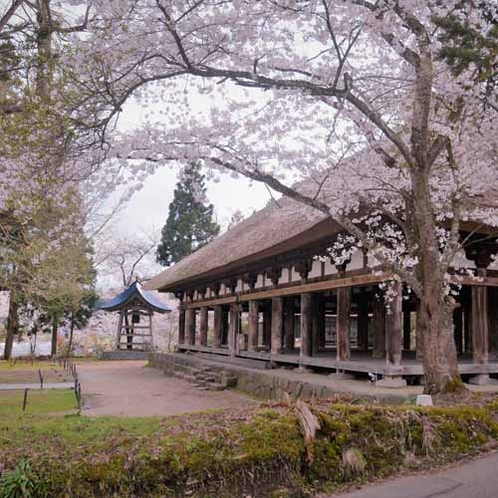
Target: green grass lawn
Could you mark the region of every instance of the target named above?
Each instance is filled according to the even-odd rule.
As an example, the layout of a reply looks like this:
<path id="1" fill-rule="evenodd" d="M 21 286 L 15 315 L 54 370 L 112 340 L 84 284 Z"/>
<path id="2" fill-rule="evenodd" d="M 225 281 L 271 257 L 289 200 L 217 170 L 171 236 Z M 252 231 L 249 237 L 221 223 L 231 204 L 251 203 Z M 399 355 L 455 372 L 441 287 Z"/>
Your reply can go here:
<path id="1" fill-rule="evenodd" d="M 29 389 L 28 392 L 26 408 L 24 415 L 32 415 L 55 414 L 59 412 L 67 413 L 76 410 L 76 398 L 73 390 L 67 389 Z M 23 415 L 22 407 L 24 394 L 24 390 L 7 390 L 5 391 L 0 391 L 0 422 L 4 416 L 10 416 L 14 415 L 18 417 Z"/>

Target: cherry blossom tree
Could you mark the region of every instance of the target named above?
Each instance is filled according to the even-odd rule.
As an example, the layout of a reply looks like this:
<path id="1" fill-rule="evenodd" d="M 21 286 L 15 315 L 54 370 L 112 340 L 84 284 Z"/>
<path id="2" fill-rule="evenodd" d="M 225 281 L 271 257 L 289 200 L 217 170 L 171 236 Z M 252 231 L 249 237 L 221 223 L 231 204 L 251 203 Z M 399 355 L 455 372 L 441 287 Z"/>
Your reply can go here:
<path id="1" fill-rule="evenodd" d="M 95 123 L 109 131 L 109 123 L 117 119 L 125 103 L 132 98 L 156 108 L 148 124 L 134 134 L 115 133 L 109 144 L 109 156 L 143 174 L 174 159 L 184 164 L 200 158 L 211 171 L 228 170 L 266 184 L 277 191 L 333 217 L 353 239 L 413 290 L 420 302 L 417 328 L 423 333 L 425 392 L 435 393 L 461 388 L 453 336 L 452 313 L 456 305 L 450 291 L 450 268 L 458 265 L 456 257 L 471 239 L 460 237 L 465 223 L 498 226 L 497 212 L 492 202 L 497 188 L 497 110 L 483 105 L 481 83 L 474 78 L 472 63 L 456 75 L 440 56 L 442 30 L 433 22 L 448 15 L 459 16 L 464 9 L 466 22 L 483 35 L 491 29 L 489 21 L 472 2 L 427 0 L 214 0 L 94 0 L 95 14 L 86 37 L 76 39 L 72 62 L 80 69 L 81 93 L 96 107 Z M 202 98 L 208 111 L 197 109 Z"/>

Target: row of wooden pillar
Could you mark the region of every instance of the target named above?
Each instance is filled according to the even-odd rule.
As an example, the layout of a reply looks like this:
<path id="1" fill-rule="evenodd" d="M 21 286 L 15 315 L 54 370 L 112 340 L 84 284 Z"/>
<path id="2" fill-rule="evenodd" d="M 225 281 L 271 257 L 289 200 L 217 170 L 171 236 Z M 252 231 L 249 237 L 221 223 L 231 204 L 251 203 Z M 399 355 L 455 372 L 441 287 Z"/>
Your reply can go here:
<path id="1" fill-rule="evenodd" d="M 273 355 L 294 350 L 295 330 L 296 299 L 300 299 L 300 330 L 301 340 L 300 355 L 304 357 L 313 356 L 325 347 L 325 306 L 323 300 L 314 298 L 314 294 L 304 293 L 290 298 L 272 297 L 270 306 L 261 306 L 260 302 L 255 300 L 248 303 L 248 320 L 247 341 L 244 349 L 250 352 L 258 350 L 259 337 L 260 311 L 263 315 L 262 332 L 262 342 Z M 357 298 L 358 312 L 357 317 L 357 344 L 360 351 L 368 351 L 369 308 L 372 312 L 372 357 L 385 358 L 389 365 L 401 364 L 402 351 L 412 349 L 410 308 L 402 309 L 402 283 L 395 283 L 391 293 L 392 298 L 388 309 L 382 300 L 373 299 L 370 308 L 366 289 L 360 289 Z M 483 286 L 471 286 L 468 307 L 461 306 L 455 310 L 455 336 L 458 352 L 462 352 L 462 338 L 464 333 L 467 352 L 472 347 L 474 361 L 485 364 L 488 360 L 490 347 L 490 320 L 498 331 L 498 308 L 494 314 L 488 304 L 490 292 L 495 292 L 498 300 L 498 289 L 489 289 Z M 229 308 L 219 305 L 214 306 L 214 327 L 213 348 L 227 346 L 233 355 L 237 353 L 240 324 L 240 304 L 232 303 Z M 351 355 L 350 330 L 351 302 L 351 287 L 337 288 L 336 329 L 336 356 L 338 361 L 348 361 Z M 179 320 L 179 344 L 196 345 L 196 310 L 181 308 Z M 203 306 L 200 310 L 199 341 L 200 346 L 207 346 L 208 320 L 208 308 Z M 423 354 L 422 346 L 417 340 L 417 356 L 420 360 Z M 465 314 L 465 327 L 461 324 Z"/>
<path id="2" fill-rule="evenodd" d="M 295 341 L 295 296 L 291 298 L 275 297 L 271 298 L 271 307 L 266 306 L 261 309 L 260 302 L 255 300 L 248 303 L 247 351 L 256 351 L 258 347 L 260 309 L 263 313 L 262 342 L 269 347 L 270 353 L 274 355 L 293 350 Z M 386 314 L 384 302 L 373 302 L 373 357 L 387 357 L 390 363 L 398 364 L 401 360 L 401 283 L 399 297 L 395 302 L 392 314 Z M 300 302 L 300 330 L 301 340 L 300 355 L 304 357 L 316 355 L 320 349 L 325 348 L 325 305 L 323 300 L 317 299 L 310 293 L 304 293 L 299 296 Z M 240 309 L 238 304 L 232 303 L 228 311 L 220 305 L 214 306 L 214 330 L 213 347 L 218 348 L 226 344 L 234 355 L 237 349 L 237 338 L 240 326 Z M 337 360 L 348 361 L 351 355 L 350 332 L 351 300 L 351 288 L 346 287 L 337 289 L 337 317 L 336 326 Z M 196 323 L 196 309 L 180 309 L 179 328 L 179 344 L 195 345 Z M 366 294 L 362 288 L 358 303 L 358 348 L 368 351 L 368 303 Z M 200 346 L 207 346 L 208 308 L 203 306 L 200 310 L 199 341 Z"/>

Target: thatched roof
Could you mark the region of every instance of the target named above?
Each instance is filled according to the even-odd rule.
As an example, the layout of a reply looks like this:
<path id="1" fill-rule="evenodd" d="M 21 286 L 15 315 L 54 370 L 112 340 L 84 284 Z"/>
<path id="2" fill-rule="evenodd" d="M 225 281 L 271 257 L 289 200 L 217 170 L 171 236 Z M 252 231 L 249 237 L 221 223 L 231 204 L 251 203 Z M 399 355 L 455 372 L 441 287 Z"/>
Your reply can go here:
<path id="1" fill-rule="evenodd" d="M 209 277 L 221 275 L 242 267 L 251 261 L 260 260 L 285 252 L 320 239 L 338 230 L 338 225 L 325 215 L 317 210 L 287 198 L 281 198 L 277 202 L 273 201 L 266 207 L 241 222 L 206 245 L 150 280 L 144 287 L 149 290 L 171 290 L 176 287 L 188 286 L 188 283 Z"/>

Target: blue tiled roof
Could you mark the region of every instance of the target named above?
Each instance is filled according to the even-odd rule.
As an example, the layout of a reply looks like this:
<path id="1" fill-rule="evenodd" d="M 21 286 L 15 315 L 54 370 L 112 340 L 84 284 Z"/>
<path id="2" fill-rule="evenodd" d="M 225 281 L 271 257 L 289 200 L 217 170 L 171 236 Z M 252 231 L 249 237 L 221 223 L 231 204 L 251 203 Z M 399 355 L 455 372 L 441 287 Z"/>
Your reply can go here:
<path id="1" fill-rule="evenodd" d="M 123 308 L 137 297 L 156 312 L 161 313 L 172 312 L 171 308 L 163 303 L 151 292 L 143 290 L 141 284 L 137 281 L 136 281 L 121 293 L 112 299 L 108 301 L 98 305 L 98 308 L 107 311 L 115 311 Z"/>

